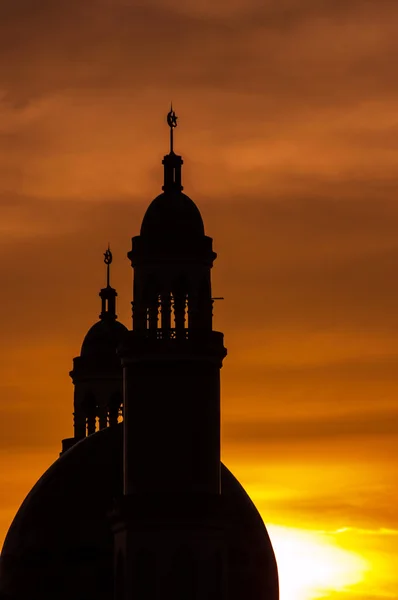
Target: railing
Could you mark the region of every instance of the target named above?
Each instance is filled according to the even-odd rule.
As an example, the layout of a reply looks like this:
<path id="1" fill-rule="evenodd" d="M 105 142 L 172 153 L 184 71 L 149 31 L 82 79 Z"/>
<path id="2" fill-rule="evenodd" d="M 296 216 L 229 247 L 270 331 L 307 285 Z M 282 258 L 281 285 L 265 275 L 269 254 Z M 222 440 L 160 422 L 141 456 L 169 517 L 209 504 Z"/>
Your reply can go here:
<path id="1" fill-rule="evenodd" d="M 189 339 L 189 329 L 184 328 L 184 329 L 177 330 L 176 328 L 171 328 L 169 329 L 156 329 L 156 339 Z"/>
<path id="2" fill-rule="evenodd" d="M 172 328 L 162 329 L 158 328 L 148 329 L 150 328 L 143 330 L 134 330 L 135 334 L 140 337 L 147 339 L 167 340 L 188 339 L 193 334 L 187 328 L 181 329 Z"/>
<path id="3" fill-rule="evenodd" d="M 169 355 L 172 358 L 177 352 L 187 356 L 198 354 L 213 355 L 217 357 L 223 357 L 227 354 L 223 344 L 223 333 L 204 329 L 190 329 L 184 328 L 178 329 L 174 328 L 166 329 L 149 329 L 137 330 L 130 331 L 130 335 L 126 339 L 126 345 L 120 349 L 121 355 L 128 356 L 131 352 L 131 356 L 141 355 L 142 356 L 153 352 L 159 356 Z"/>
<path id="4" fill-rule="evenodd" d="M 133 329 L 134 338 L 138 338 L 150 340 L 199 340 L 210 339 L 223 335 L 211 330 L 204 329 L 172 328 L 148 328 L 146 329 Z"/>

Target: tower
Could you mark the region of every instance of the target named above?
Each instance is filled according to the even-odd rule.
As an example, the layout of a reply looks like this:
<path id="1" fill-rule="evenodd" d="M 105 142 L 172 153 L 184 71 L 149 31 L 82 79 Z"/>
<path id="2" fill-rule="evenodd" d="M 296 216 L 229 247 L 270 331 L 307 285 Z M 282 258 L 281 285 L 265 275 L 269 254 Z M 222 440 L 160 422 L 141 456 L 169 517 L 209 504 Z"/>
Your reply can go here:
<path id="1" fill-rule="evenodd" d="M 151 203 L 143 219 L 140 235 L 133 238 L 129 257 L 134 270 L 133 301 L 133 327 L 124 340 L 121 355 L 124 377 L 124 493 L 115 520 L 116 599 L 143 598 L 219 600 L 223 597 L 223 564 L 225 559 L 221 513 L 220 456 L 220 371 L 226 352 L 223 343 L 223 334 L 212 329 L 211 268 L 216 257 L 210 237 L 206 236 L 200 212 L 191 199 L 183 193 L 181 171 L 183 160 L 173 150 L 173 134 L 177 118 L 172 108 L 167 118 L 170 129 L 170 153 L 163 158 L 164 172 L 163 192 Z"/>
<path id="2" fill-rule="evenodd" d="M 117 292 L 110 284 L 110 266 L 112 262 L 112 254 L 109 247 L 104 254 L 104 261 L 107 271 L 106 287 L 100 290 L 101 308 L 100 320 L 92 326 L 86 335 L 82 344 L 80 356 L 73 358 L 73 369 L 70 373 L 74 386 L 74 437 L 63 440 L 62 447 L 63 452 L 80 440 L 100 429 L 116 425 L 122 410 L 122 370 L 120 360 L 116 351 L 128 329 L 117 320 L 116 309 L 116 302 Z"/>
<path id="3" fill-rule="evenodd" d="M 272 545 L 260 514 L 237 479 L 220 460 L 220 369 L 226 353 L 221 333 L 213 331 L 212 320 L 211 268 L 216 257 L 196 205 L 182 192 L 181 157 L 174 153 L 173 136 L 177 118 L 171 109 L 168 118 L 171 142 L 170 151 L 164 158 L 164 192 L 154 200 L 146 212 L 139 235 L 133 239 L 130 257 L 134 271 L 133 328 L 130 332 L 116 320 L 116 292 L 110 285 L 111 251 L 106 251 L 107 284 L 100 293 L 102 307 L 100 319 L 87 333 L 71 374 L 75 387 L 75 436 L 63 442 L 63 454 L 48 468 L 24 500 L 9 529 L 0 557 L 0 597 L 15 600 L 136 600 L 279 600 L 278 571 Z M 124 422 L 116 425 L 116 407 L 120 407 L 123 387 Z"/>

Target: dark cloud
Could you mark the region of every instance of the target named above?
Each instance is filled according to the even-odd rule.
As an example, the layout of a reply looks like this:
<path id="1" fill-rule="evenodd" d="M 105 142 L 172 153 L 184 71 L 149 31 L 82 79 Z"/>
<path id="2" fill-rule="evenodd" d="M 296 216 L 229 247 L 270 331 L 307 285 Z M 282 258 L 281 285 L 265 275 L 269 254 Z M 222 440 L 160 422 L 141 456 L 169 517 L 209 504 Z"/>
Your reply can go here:
<path id="1" fill-rule="evenodd" d="M 137 101 L 144 86 L 183 91 L 186 86 L 202 88 L 202 93 L 211 90 L 234 91 L 238 88 L 244 93 L 261 93 L 260 105 L 276 110 L 286 104 L 306 112 L 306 107 L 351 102 L 358 92 L 373 97 L 386 89 L 395 90 L 396 85 L 391 75 L 391 69 L 397 50 L 393 24 L 398 15 L 396 5 L 388 1 L 375 3 L 358 0 L 349 3 L 337 2 L 259 2 L 236 3 L 235 11 L 226 5 L 223 11 L 199 11 L 195 2 L 181 8 L 180 3 L 149 2 L 145 3 L 121 2 L 59 3 L 43 2 L 39 8 L 28 2 L 8 2 L 2 2 L 0 17 L 1 74 L 9 100 L 21 104 L 33 97 L 71 89 L 109 90 L 135 93 Z"/>
<path id="2" fill-rule="evenodd" d="M 364 199 L 360 202 L 352 199 L 326 196 L 305 200 L 299 198 L 278 202 L 260 198 L 256 201 L 229 205 L 219 203 L 214 216 L 208 208 L 209 221 L 214 223 L 213 229 L 222 233 L 215 238 L 220 252 L 214 275 L 215 283 L 227 300 L 217 308 L 228 320 L 240 315 L 235 326 L 237 330 L 255 326 L 265 331 L 294 328 L 307 329 L 309 335 L 315 329 L 337 328 L 343 336 L 354 329 L 397 331 L 396 308 L 398 289 L 395 275 L 398 258 L 398 247 L 395 234 L 398 217 L 396 203 L 391 200 L 379 201 L 375 192 L 373 199 Z M 223 230 L 221 224 L 224 219 L 228 211 L 228 221 Z M 235 277 L 230 277 L 232 264 Z"/>
<path id="3" fill-rule="evenodd" d="M 28 486 L 59 452 L 61 438 L 71 434 L 72 387 L 67 374 L 83 337 L 99 313 L 98 292 L 104 281 L 102 253 L 110 240 L 114 254 L 112 280 L 119 293 L 119 315 L 126 324 L 130 323 L 131 269 L 126 254 L 149 200 L 161 189 L 161 158 L 167 147 L 167 133 L 161 125 L 171 97 L 181 113 L 177 144 L 184 156 L 184 186 L 199 204 L 219 256 L 213 272 L 214 294 L 226 298 L 216 306 L 216 325 L 225 333 L 229 354 L 224 372 L 224 453 L 257 466 L 269 474 L 272 467 L 279 470 L 269 497 L 268 479 L 259 482 L 258 505 L 275 523 L 397 527 L 391 485 L 396 460 L 398 304 L 397 276 L 398 248 L 396 79 L 398 6 L 395 0 L 266 0 L 228 0 L 210 3 L 117 0 L 69 1 L 4 0 L 0 5 L 0 308 L 1 347 L 0 454 L 3 465 L 1 487 L 7 486 L 0 526 L 3 532 Z M 359 467 L 366 469 L 366 487 L 352 483 Z M 40 455 L 34 466 L 24 461 Z"/>
<path id="4" fill-rule="evenodd" d="M 283 354 L 277 358 L 280 364 L 268 365 L 273 347 L 271 341 L 268 355 L 263 360 L 263 364 L 251 365 L 253 353 L 244 362 L 234 355 L 234 349 L 239 347 L 239 340 L 234 339 L 232 349 L 228 341 L 230 353 L 225 362 L 223 377 L 224 407 L 226 411 L 237 409 L 242 420 L 252 414 L 264 421 L 275 418 L 285 418 L 290 412 L 310 419 L 319 415 L 326 419 L 337 412 L 342 419 L 341 414 L 350 411 L 370 411 L 381 404 L 383 408 L 392 408 L 397 405 L 398 382 L 396 377 L 398 359 L 390 358 L 371 357 L 366 360 L 347 359 L 336 362 L 327 357 L 315 364 L 311 364 L 311 356 L 317 346 L 315 340 L 306 357 L 308 364 L 293 364 L 296 351 L 290 350 L 289 361 Z M 245 416 L 245 408 L 247 401 L 250 405 Z M 285 353 L 290 349 L 287 340 Z M 333 345 L 331 352 L 338 353 Z M 243 439 L 245 429 L 241 432 Z M 369 412 L 365 418 L 370 418 Z"/>
<path id="5" fill-rule="evenodd" d="M 390 335 L 398 329 L 396 306 L 398 302 L 398 286 L 395 274 L 398 261 L 398 244 L 395 236 L 398 214 L 394 204 L 327 199 L 274 203 L 260 199 L 228 203 L 223 201 L 216 205 L 204 204 L 203 209 L 208 232 L 213 235 L 219 256 L 214 271 L 214 290 L 226 299 L 216 307 L 216 313 L 231 340 L 244 330 L 255 339 L 259 328 L 268 339 L 274 330 L 298 329 L 304 337 L 322 328 L 327 331 L 334 327 L 342 338 L 355 330 L 367 328 L 370 344 L 372 332 Z M 0 201 L 9 233 L 1 241 L 3 260 L 0 264 L 0 273 L 3 283 L 0 300 L 5 308 L 13 297 L 11 322 L 19 325 L 26 336 L 28 330 L 23 309 L 28 297 L 31 326 L 35 328 L 43 313 L 51 323 L 56 314 L 73 314 L 72 306 L 76 287 L 80 286 L 82 302 L 91 305 L 101 278 L 101 249 L 109 240 L 114 244 L 118 258 L 114 268 L 125 307 L 130 294 L 131 272 L 126 256 L 132 235 L 137 233 L 148 200 L 127 197 L 122 200 L 74 201 L 56 198 L 47 200 L 3 194 Z M 333 373 L 359 370 L 357 365 L 348 362 L 345 368 L 338 359 Z M 41 297 L 32 293 L 35 285 L 44 291 L 48 300 L 44 314 Z M 382 369 L 375 354 L 375 370 Z M 87 260 L 91 275 L 87 278 Z"/>
<path id="6" fill-rule="evenodd" d="M 337 441 L 342 438 L 349 438 L 355 445 L 357 438 L 385 437 L 389 436 L 398 437 L 398 406 L 396 410 L 380 411 L 376 410 L 371 412 L 347 414 L 337 416 L 328 415 L 323 418 L 314 418 L 309 415 L 299 419 L 291 419 L 287 416 L 282 420 L 278 421 L 271 418 L 267 421 L 251 420 L 235 422 L 227 420 L 224 425 L 223 432 L 225 440 L 232 444 L 239 443 L 261 445 L 276 440 L 282 444 L 287 440 L 291 443 L 298 441 L 311 441 L 315 444 L 322 440 L 326 443 L 331 439 Z"/>
<path id="7" fill-rule="evenodd" d="M 16 224 L 19 218 L 30 229 L 20 232 L 16 229 L 15 233 L 1 243 L 3 259 L 0 263 L 0 273 L 3 283 L 0 293 L 0 304 L 8 314 L 8 319 L 3 322 L 3 335 L 12 343 L 19 338 L 58 337 L 68 322 L 78 341 L 91 320 L 95 320 L 99 311 L 99 301 L 97 295 L 104 282 L 105 273 L 102 254 L 109 241 L 112 245 L 114 256 L 112 271 L 113 282 L 120 292 L 120 310 L 123 317 L 129 315 L 132 275 L 127 253 L 131 245 L 132 233 L 138 232 L 143 213 L 142 208 L 135 203 L 112 202 L 80 203 L 39 201 L 29 198 L 20 198 L 11 209 L 19 214 L 15 218 Z"/>

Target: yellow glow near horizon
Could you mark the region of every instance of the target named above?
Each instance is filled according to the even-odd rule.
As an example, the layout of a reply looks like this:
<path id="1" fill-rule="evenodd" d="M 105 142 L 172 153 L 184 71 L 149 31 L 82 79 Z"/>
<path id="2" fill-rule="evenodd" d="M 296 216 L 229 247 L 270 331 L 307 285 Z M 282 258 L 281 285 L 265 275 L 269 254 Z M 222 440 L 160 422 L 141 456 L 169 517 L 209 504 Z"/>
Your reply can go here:
<path id="1" fill-rule="evenodd" d="M 280 588 L 280 600 L 314 600 L 345 589 L 350 586 L 360 583 L 369 567 L 366 561 L 357 554 L 344 550 L 334 545 L 326 534 L 270 525 L 268 529 L 272 542 L 278 565 Z"/>

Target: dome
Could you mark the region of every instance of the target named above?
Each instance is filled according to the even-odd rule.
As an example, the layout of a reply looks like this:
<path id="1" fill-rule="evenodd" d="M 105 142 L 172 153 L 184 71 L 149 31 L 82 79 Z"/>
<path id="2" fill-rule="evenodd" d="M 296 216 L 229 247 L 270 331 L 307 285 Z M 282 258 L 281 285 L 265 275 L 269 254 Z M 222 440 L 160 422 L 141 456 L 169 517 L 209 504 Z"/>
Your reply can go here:
<path id="1" fill-rule="evenodd" d="M 202 237 L 205 235 L 203 221 L 199 210 L 194 202 L 185 194 L 177 190 L 170 190 L 157 196 L 149 206 L 144 216 L 140 233 L 142 237 L 154 239 L 181 238 L 188 239 Z"/>
<path id="2" fill-rule="evenodd" d="M 15 600 L 82 600 L 113 600 L 113 537 L 108 516 L 114 499 L 122 494 L 122 425 L 102 430 L 84 439 L 62 455 L 40 479 L 23 502 L 8 532 L 1 555 L 0 597 Z M 227 576 L 228 580 L 229 600 L 278 600 L 278 579 L 276 563 L 271 543 L 261 517 L 241 485 L 226 467 L 222 466 L 222 480 L 223 516 L 228 552 Z"/>
<path id="3" fill-rule="evenodd" d="M 104 354 L 114 354 L 119 346 L 128 330 L 122 323 L 114 319 L 109 318 L 105 318 L 94 324 L 91 328 L 90 328 L 83 341 L 81 349 L 81 356 Z"/>

